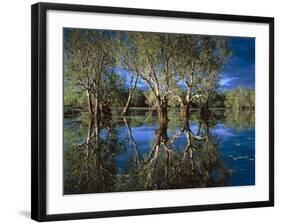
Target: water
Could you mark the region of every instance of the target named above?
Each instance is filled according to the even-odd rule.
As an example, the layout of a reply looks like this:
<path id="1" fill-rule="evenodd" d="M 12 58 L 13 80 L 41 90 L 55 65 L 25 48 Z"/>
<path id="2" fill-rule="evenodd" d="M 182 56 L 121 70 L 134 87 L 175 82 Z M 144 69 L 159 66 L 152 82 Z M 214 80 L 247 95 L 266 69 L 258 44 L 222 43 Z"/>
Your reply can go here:
<path id="1" fill-rule="evenodd" d="M 189 121 L 182 120 L 179 111 L 169 111 L 169 122 L 158 122 L 156 116 L 148 110 L 140 109 L 133 109 L 127 117 L 113 115 L 110 119 L 104 120 L 97 126 L 94 120 L 89 122 L 86 115 L 78 117 L 64 119 L 64 194 L 71 194 L 128 191 L 212 187 L 255 185 L 255 142 L 254 113 L 249 111 L 241 113 L 233 111 L 217 110 L 212 110 L 212 116 L 206 121 L 200 120 L 198 112 L 193 110 Z"/>

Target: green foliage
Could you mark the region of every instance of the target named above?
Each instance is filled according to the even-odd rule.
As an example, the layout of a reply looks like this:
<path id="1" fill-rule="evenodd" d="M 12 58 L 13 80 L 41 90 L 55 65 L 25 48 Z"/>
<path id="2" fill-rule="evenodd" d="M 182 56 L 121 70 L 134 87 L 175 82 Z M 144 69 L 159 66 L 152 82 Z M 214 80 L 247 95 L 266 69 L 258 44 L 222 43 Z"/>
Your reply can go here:
<path id="1" fill-rule="evenodd" d="M 180 35 L 178 41 L 177 46 L 176 57 L 177 59 L 176 64 L 177 72 L 182 79 L 188 82 L 192 82 L 190 75 L 193 73 L 195 83 L 198 79 L 202 81 L 203 78 L 207 78 L 212 73 L 217 73 L 221 69 L 223 64 L 225 60 L 229 55 L 229 51 L 225 37 L 206 36 L 196 35 Z"/>
<path id="2" fill-rule="evenodd" d="M 216 91 L 212 91 L 209 98 L 209 107 L 212 108 L 223 108 L 225 107 L 224 103 L 225 99 L 225 95 L 224 93 L 220 93 Z"/>
<path id="3" fill-rule="evenodd" d="M 89 112 L 93 113 L 94 109 L 97 113 L 100 107 L 101 112 L 108 112 L 110 105 L 116 103 L 119 97 L 118 93 L 124 88 L 124 82 L 119 75 L 115 74 L 114 69 L 116 64 L 115 46 L 114 36 L 111 32 L 79 29 L 67 29 L 68 38 L 65 39 L 64 46 L 65 72 L 66 88 L 69 86 L 82 94 L 86 94 L 88 95 L 87 99 Z M 83 103 L 81 100 L 77 102 L 75 94 L 71 96 L 66 93 L 66 100 L 71 104 Z"/>
<path id="4" fill-rule="evenodd" d="M 228 108 L 232 108 L 236 110 L 245 109 L 254 109 L 255 107 L 255 91 L 252 89 L 240 86 L 231 91 L 225 92 L 226 99 L 225 100 L 225 106 Z"/>
<path id="5" fill-rule="evenodd" d="M 91 87 L 101 81 L 100 79 L 103 74 L 104 76 L 106 72 L 111 72 L 110 68 L 115 64 L 113 47 L 114 42 L 108 33 L 105 31 L 85 30 L 81 29 L 68 29 L 68 37 L 64 44 L 64 56 L 66 64 L 66 78 L 68 79 L 81 88 L 84 89 Z"/>
<path id="6" fill-rule="evenodd" d="M 72 87 L 68 85 L 64 87 L 64 106 L 67 107 L 79 108 L 83 108 L 87 106 L 87 97 L 85 92 L 83 93 L 78 92 L 75 87 Z"/>
<path id="7" fill-rule="evenodd" d="M 135 89 L 135 91 L 133 93 L 132 98 L 130 104 L 131 107 L 146 107 L 149 105 L 146 102 L 146 98 L 144 93 L 143 91 L 139 89 Z"/>
<path id="8" fill-rule="evenodd" d="M 179 101 L 174 96 L 176 95 L 184 101 L 186 97 L 186 90 L 178 87 L 177 83 L 181 80 L 187 84 L 187 88 L 193 87 L 190 97 L 195 96 L 191 103 L 193 107 L 197 107 L 204 101 L 209 102 L 211 107 L 221 107 L 222 97 L 214 91 L 218 85 L 218 74 L 230 53 L 225 38 L 199 35 L 188 35 L 134 32 L 117 32 L 74 29 L 68 29 L 68 36 L 65 40 L 64 49 L 66 86 L 65 95 L 65 100 L 66 106 L 76 106 L 85 107 L 85 92 L 89 91 L 93 98 L 98 98 L 101 104 L 108 104 L 112 107 L 120 107 L 126 104 L 126 100 L 129 94 L 129 91 L 125 84 L 125 78 L 114 72 L 115 68 L 118 67 L 125 69 L 132 75 L 140 75 L 140 78 L 150 86 L 150 91 L 144 93 L 138 88 L 134 90 L 129 107 L 143 107 L 149 105 L 155 109 L 159 103 L 159 100 L 166 99 L 170 107 L 175 107 L 179 106 Z"/>
<path id="9" fill-rule="evenodd" d="M 103 81 L 100 85 L 99 92 L 101 101 L 105 101 L 109 100 L 111 101 L 110 105 L 113 107 L 118 107 L 122 105 L 125 101 L 127 96 L 125 86 L 125 80 L 117 74 L 113 72 L 111 74 L 103 77 Z"/>
<path id="10" fill-rule="evenodd" d="M 172 34 L 146 33 L 135 32 L 127 33 L 126 38 L 123 39 L 122 43 L 123 43 L 121 59 L 121 66 L 132 73 L 140 75 L 144 82 L 145 82 L 149 85 L 150 89 L 155 96 L 156 102 L 159 103 L 160 99 L 166 98 L 167 95 L 176 85 L 177 78 L 176 80 L 175 62 L 176 58 L 174 53 L 178 35 Z"/>
<path id="11" fill-rule="evenodd" d="M 145 103 L 151 107 L 151 108 L 156 109 L 157 105 L 157 100 L 155 94 L 151 91 L 146 91 L 148 92 L 144 92 L 145 99 L 146 97 Z"/>
<path id="12" fill-rule="evenodd" d="M 180 88 L 174 87 L 172 96 L 170 106 L 176 106 L 181 105 L 191 107 L 207 107 L 210 105 L 213 107 L 221 106 L 221 103 L 217 103 L 215 94 L 219 84 L 219 74 L 225 63 L 230 53 L 227 43 L 226 38 L 222 37 L 195 35 L 182 35 L 178 37 L 175 53 L 175 71 L 176 71 L 178 80 L 184 84 L 185 88 L 181 86 Z M 210 104 L 215 101 L 215 106 Z"/>

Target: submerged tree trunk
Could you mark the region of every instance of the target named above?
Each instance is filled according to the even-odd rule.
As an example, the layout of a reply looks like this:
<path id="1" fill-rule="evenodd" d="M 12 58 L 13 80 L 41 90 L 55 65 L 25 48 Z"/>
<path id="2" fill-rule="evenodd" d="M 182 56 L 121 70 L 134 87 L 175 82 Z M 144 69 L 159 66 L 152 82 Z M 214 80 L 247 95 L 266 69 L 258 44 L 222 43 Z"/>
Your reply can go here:
<path id="1" fill-rule="evenodd" d="M 184 119 L 184 120 L 189 119 L 190 113 L 189 109 L 190 107 L 190 103 L 185 103 L 184 105 L 184 102 L 181 106 L 181 112 Z"/>
<path id="2" fill-rule="evenodd" d="M 158 121 L 161 122 L 167 122 L 168 120 L 168 104 L 167 100 L 163 99 L 161 99 L 157 105 L 157 111 Z"/>
<path id="3" fill-rule="evenodd" d="M 111 107 L 111 100 L 107 100 L 105 101 L 104 99 L 104 101 L 100 103 L 100 117 L 103 118 L 107 118 L 107 119 L 111 117 L 111 114 L 112 116 L 110 105 Z"/>
<path id="4" fill-rule="evenodd" d="M 157 139 L 159 139 L 159 141 L 163 141 L 165 142 L 168 138 L 168 132 L 167 134 L 168 126 L 168 121 L 166 120 L 160 120 L 159 122 L 158 120 L 159 127 L 157 131 Z"/>
<path id="5" fill-rule="evenodd" d="M 206 101 L 200 104 L 200 118 L 204 121 L 208 121 L 209 118 L 211 114 L 211 112 L 209 108 L 209 101 L 207 97 Z"/>

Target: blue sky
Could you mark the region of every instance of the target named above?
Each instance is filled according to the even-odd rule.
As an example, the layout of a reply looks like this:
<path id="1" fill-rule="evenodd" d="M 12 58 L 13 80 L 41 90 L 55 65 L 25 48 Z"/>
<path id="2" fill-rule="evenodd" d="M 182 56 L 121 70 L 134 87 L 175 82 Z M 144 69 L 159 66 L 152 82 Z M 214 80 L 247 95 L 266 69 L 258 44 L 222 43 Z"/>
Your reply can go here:
<path id="1" fill-rule="evenodd" d="M 251 88 L 255 88 L 255 38 L 232 37 L 228 37 L 228 45 L 232 52 L 232 54 L 225 65 L 220 75 L 220 89 L 225 90 L 229 90 L 235 88 L 240 85 Z"/>

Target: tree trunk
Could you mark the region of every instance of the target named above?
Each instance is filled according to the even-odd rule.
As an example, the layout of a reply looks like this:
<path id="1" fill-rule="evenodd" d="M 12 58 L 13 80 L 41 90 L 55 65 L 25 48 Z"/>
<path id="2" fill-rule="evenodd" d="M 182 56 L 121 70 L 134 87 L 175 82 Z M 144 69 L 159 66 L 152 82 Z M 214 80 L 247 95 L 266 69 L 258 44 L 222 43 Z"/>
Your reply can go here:
<path id="1" fill-rule="evenodd" d="M 163 120 L 159 121 L 159 127 L 158 131 L 159 137 L 160 135 L 162 139 L 168 139 L 167 128 L 168 130 L 168 121 L 166 120 Z"/>
<path id="2" fill-rule="evenodd" d="M 189 109 L 190 107 L 190 103 L 184 103 L 186 104 L 182 104 L 181 107 L 181 112 L 184 119 L 184 120 L 189 119 L 190 113 Z"/>
<path id="3" fill-rule="evenodd" d="M 192 87 L 193 83 L 193 76 L 191 76 L 191 81 L 192 79 L 190 86 L 188 86 L 187 92 L 185 100 L 185 103 L 183 105 L 183 113 L 184 119 L 189 119 L 190 113 L 189 111 L 191 102 L 192 102 L 192 91 L 193 85 Z"/>
<path id="4" fill-rule="evenodd" d="M 128 112 L 129 105 L 133 94 L 136 87 L 136 86 L 138 79 L 139 75 L 138 74 L 133 85 L 133 81 L 133 76 L 132 76 L 130 84 L 130 89 L 128 98 L 125 106 L 122 113 L 124 115 L 126 115 Z"/>
<path id="5" fill-rule="evenodd" d="M 164 121 L 168 121 L 168 109 L 167 111 L 168 104 L 166 100 L 160 100 L 160 101 L 157 106 L 157 111 L 158 119 L 160 122 Z"/>
<path id="6" fill-rule="evenodd" d="M 94 115 L 92 101 L 91 95 L 89 90 L 87 90 L 87 97 L 88 105 L 88 109 L 90 116 L 93 116 Z"/>
<path id="7" fill-rule="evenodd" d="M 183 102 L 183 107 L 182 109 L 184 120 L 189 119 L 190 113 L 189 111 L 190 105 L 192 101 L 192 92 L 194 84 L 193 74 L 194 72 L 195 67 L 195 63 L 193 62 L 192 61 L 191 68 L 190 76 L 190 80 L 189 82 L 187 77 L 186 81 L 187 87 L 186 97 L 185 95 L 185 100 Z"/>
<path id="8" fill-rule="evenodd" d="M 128 113 L 128 109 L 131 99 L 132 95 L 132 91 L 130 91 L 127 101 L 127 102 L 122 112 L 123 115 L 126 115 Z"/>
<path id="9" fill-rule="evenodd" d="M 207 121 L 209 118 L 211 114 L 211 112 L 209 108 L 209 100 L 207 97 L 207 100 L 200 105 L 200 118 L 205 121 Z"/>
<path id="10" fill-rule="evenodd" d="M 97 92 L 94 96 L 94 115 L 96 119 L 99 119 L 100 106 L 98 93 Z"/>
<path id="11" fill-rule="evenodd" d="M 100 105 L 100 118 L 108 118 L 108 120 L 111 116 L 112 115 L 110 106 L 111 104 L 111 100 L 105 100 L 107 101 L 103 100 L 105 101 L 99 103 Z"/>

